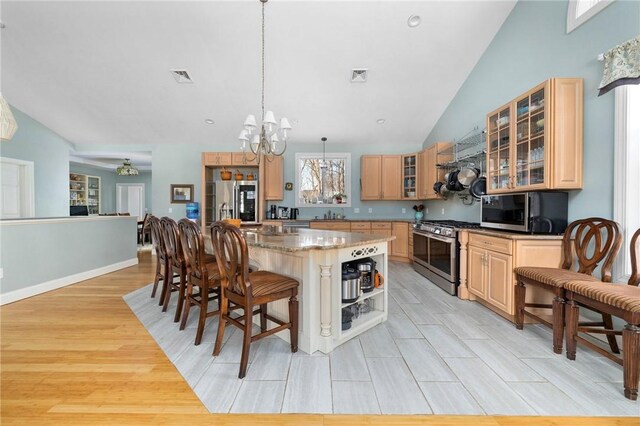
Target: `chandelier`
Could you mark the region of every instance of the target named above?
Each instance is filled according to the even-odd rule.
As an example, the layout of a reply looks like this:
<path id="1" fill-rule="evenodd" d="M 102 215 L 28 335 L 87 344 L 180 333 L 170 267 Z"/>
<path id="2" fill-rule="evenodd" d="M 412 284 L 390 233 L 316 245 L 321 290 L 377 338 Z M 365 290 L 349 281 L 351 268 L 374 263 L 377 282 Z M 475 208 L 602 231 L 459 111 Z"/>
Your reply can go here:
<path id="1" fill-rule="evenodd" d="M 139 173 L 138 169 L 131 165 L 130 159 L 126 158 L 123 162 L 122 166 L 117 167 L 116 172 L 117 175 L 124 176 L 131 176 L 138 175 Z"/>
<path id="2" fill-rule="evenodd" d="M 14 135 L 18 127 L 15 119 L 8 104 L 5 100 L 0 93 L 0 139 L 5 140 L 10 140 Z"/>
<path id="3" fill-rule="evenodd" d="M 265 157 L 268 161 L 273 161 L 274 156 L 282 156 L 286 149 L 286 145 L 288 137 L 288 133 L 292 128 L 287 118 L 283 117 L 280 121 L 280 125 L 278 128 L 274 113 L 270 111 L 265 112 L 264 101 L 265 61 L 265 5 L 268 0 L 259 0 L 262 4 L 262 64 L 261 73 L 262 81 L 261 102 L 262 122 L 259 127 L 256 121 L 256 117 L 252 114 L 248 115 L 244 123 L 244 127 L 240 134 L 239 138 L 242 142 L 242 149 L 245 160 L 254 161 L 255 159 L 259 165 L 261 157 Z M 254 157 L 253 159 L 247 159 L 247 144 Z"/>

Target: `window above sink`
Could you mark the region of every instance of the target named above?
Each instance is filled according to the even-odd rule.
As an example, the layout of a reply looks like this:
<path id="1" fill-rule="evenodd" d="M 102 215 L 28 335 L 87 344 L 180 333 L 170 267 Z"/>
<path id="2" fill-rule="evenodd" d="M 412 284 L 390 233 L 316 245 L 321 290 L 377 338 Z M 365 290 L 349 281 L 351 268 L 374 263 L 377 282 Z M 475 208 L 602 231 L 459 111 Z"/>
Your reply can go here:
<path id="1" fill-rule="evenodd" d="M 350 183 L 351 161 L 351 153 L 296 153 L 295 158 L 296 169 L 295 184 L 295 207 L 322 207 L 331 206 L 350 207 L 351 193 Z"/>

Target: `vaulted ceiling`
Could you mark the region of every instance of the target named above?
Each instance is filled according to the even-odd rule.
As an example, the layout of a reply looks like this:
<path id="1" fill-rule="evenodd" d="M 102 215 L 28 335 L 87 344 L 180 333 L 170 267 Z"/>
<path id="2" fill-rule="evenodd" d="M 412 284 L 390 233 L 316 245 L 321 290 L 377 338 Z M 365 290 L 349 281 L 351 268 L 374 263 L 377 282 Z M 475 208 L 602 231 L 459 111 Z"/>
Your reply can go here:
<path id="1" fill-rule="evenodd" d="M 247 113 L 260 114 L 260 51 L 261 3 L 257 0 L 235 1 L 1 1 L 1 79 L 3 95 L 10 103 L 74 143 L 101 144 L 238 143 L 237 138 Z M 423 142 L 514 6 L 515 1 L 296 1 L 270 0 L 266 5 L 266 109 L 293 121 L 292 142 L 317 142 L 321 136 L 347 143 L 414 145 Z M 194 83 L 178 85 L 169 69 L 187 69 Z M 361 67 L 369 69 L 367 83 L 351 83 L 351 69 Z M 406 25 L 410 15 L 420 15 L 422 24 L 413 28 Z"/>

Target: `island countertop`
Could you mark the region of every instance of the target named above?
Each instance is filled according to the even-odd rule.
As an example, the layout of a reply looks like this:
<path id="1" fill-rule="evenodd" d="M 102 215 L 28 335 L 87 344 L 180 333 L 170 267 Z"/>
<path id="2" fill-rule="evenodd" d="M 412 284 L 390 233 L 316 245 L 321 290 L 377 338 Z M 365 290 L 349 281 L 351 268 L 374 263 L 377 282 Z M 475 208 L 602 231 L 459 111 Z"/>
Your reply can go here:
<path id="1" fill-rule="evenodd" d="M 387 236 L 334 231 L 299 228 L 288 229 L 279 227 L 264 226 L 260 228 L 242 228 L 247 244 L 251 247 L 256 247 L 270 249 L 287 252 L 292 252 L 314 250 L 326 250 L 344 248 L 391 241 L 395 239 L 395 236 Z"/>

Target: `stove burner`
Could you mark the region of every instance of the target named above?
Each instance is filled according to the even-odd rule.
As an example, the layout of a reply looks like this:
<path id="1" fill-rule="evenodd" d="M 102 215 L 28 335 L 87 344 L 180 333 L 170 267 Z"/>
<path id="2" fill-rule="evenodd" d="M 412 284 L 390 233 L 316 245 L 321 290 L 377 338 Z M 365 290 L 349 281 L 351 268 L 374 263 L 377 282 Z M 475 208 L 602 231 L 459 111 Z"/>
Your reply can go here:
<path id="1" fill-rule="evenodd" d="M 417 229 L 429 233 L 451 237 L 455 237 L 458 229 L 480 228 L 480 223 L 467 222 L 452 220 L 432 221 L 434 220 L 424 220 L 418 225 Z"/>

